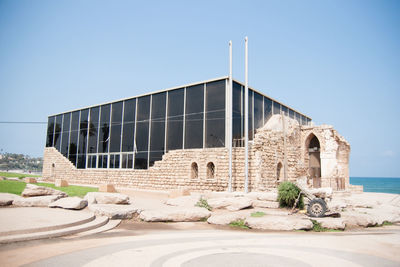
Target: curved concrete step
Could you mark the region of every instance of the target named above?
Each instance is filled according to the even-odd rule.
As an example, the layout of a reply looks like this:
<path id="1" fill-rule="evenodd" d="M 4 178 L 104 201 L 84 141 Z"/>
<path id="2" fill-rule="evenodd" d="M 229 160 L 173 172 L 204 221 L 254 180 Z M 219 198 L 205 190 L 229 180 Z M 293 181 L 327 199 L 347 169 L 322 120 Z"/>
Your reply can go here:
<path id="1" fill-rule="evenodd" d="M 3 236 L 17 235 L 28 234 L 34 234 L 32 233 L 51 231 L 60 229 L 64 229 L 70 227 L 76 226 L 88 223 L 94 220 L 95 220 L 96 216 L 91 212 L 90 214 L 89 212 L 87 217 L 76 221 L 63 224 L 52 225 L 26 229 L 17 230 L 2 232 L 0 232 L 0 238 Z"/>
<path id="2" fill-rule="evenodd" d="M 107 224 L 109 220 L 108 217 L 100 216 L 91 221 L 87 223 L 75 226 L 68 227 L 61 229 L 54 230 L 48 231 L 14 235 L 4 236 L 0 237 L 0 244 L 15 242 L 32 240 L 52 238 L 57 237 L 75 234 L 82 232 L 88 231 L 93 229 L 101 227 L 106 224 Z"/>
<path id="3" fill-rule="evenodd" d="M 78 238 L 81 237 L 91 235 L 108 231 L 116 227 L 120 224 L 121 220 L 119 219 L 112 219 L 114 220 L 109 220 L 108 223 L 98 228 L 93 229 L 88 231 L 81 232 L 73 235 L 63 237 L 63 238 L 68 239 Z"/>

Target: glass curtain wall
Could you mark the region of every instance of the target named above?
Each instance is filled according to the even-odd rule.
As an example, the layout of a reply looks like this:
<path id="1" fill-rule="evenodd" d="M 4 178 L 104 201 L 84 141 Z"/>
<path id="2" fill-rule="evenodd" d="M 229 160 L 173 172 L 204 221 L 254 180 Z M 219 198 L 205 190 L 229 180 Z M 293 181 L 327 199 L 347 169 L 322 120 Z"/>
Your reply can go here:
<path id="1" fill-rule="evenodd" d="M 222 79 L 138 97 L 48 117 L 46 147 L 54 147 L 73 163 L 78 168 L 99 168 L 146 169 L 162 158 L 163 154 L 173 149 L 199 149 L 225 146 L 226 79 Z M 261 128 L 270 118 L 274 114 L 279 114 L 283 112 L 303 125 L 310 124 L 310 119 L 279 103 L 249 88 L 249 140 L 253 139 L 257 129 Z M 232 100 L 232 126 L 233 146 L 244 146 L 244 86 L 233 81 Z"/>

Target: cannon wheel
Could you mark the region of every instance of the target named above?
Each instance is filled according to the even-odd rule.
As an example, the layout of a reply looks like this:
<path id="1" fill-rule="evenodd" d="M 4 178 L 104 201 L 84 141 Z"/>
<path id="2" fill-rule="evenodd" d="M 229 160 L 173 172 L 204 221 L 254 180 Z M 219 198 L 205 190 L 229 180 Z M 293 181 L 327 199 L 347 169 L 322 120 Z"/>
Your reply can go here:
<path id="1" fill-rule="evenodd" d="M 327 210 L 327 206 L 325 201 L 323 199 L 319 198 L 315 198 L 311 200 L 310 200 L 307 211 L 310 217 L 323 217 L 325 214 Z"/>

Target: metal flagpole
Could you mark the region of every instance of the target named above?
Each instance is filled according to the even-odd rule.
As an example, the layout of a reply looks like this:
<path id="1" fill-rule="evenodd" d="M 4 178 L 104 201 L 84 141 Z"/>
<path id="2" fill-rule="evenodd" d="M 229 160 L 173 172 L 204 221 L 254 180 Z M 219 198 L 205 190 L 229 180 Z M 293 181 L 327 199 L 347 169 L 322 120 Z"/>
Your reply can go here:
<path id="1" fill-rule="evenodd" d="M 248 193 L 248 38 L 246 35 L 245 40 L 245 180 L 244 189 L 245 193 Z"/>
<path id="2" fill-rule="evenodd" d="M 230 119 L 229 123 L 230 127 L 228 128 L 229 134 L 228 133 L 229 139 L 228 138 L 229 155 L 229 177 L 228 188 L 229 192 L 232 192 L 232 140 L 232 119 L 233 121 L 232 114 L 232 108 L 227 110 L 231 113 L 226 116 Z M 229 41 L 229 89 L 230 91 L 228 95 L 229 95 L 229 100 L 232 106 L 233 83 L 232 80 L 232 41 Z"/>

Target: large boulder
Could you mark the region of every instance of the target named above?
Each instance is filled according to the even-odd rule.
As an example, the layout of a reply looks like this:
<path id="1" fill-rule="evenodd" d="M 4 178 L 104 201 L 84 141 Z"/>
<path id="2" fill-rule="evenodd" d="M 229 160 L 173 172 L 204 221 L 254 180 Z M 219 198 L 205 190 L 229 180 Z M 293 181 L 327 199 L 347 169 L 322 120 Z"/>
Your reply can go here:
<path id="1" fill-rule="evenodd" d="M 204 208 L 196 207 L 166 207 L 159 209 L 145 210 L 140 213 L 139 218 L 144 221 L 149 222 L 185 222 L 198 221 L 206 219 L 211 216 L 211 212 Z"/>
<path id="2" fill-rule="evenodd" d="M 209 224 L 221 225 L 227 225 L 234 221 L 235 221 L 246 218 L 246 214 L 234 212 L 227 212 L 229 213 L 217 214 L 212 214 L 207 220 L 207 221 Z"/>
<path id="3" fill-rule="evenodd" d="M 345 212 L 341 213 L 341 216 L 346 226 L 351 227 L 367 227 L 374 226 L 378 225 L 378 221 L 374 217 L 369 214 L 361 213 L 354 211 L 350 211 L 352 212 Z"/>
<path id="4" fill-rule="evenodd" d="M 200 195 L 196 196 L 185 196 L 174 198 L 167 199 L 165 203 L 166 205 L 184 207 L 193 207 L 197 204 L 201 197 Z"/>
<path id="5" fill-rule="evenodd" d="M 34 184 L 26 184 L 26 186 L 24 190 L 21 195 L 24 197 L 46 196 L 52 195 L 56 195 L 62 197 L 67 197 L 68 195 L 64 192 L 49 187 L 33 185 Z"/>
<path id="6" fill-rule="evenodd" d="M 341 218 L 331 218 L 328 217 L 324 218 L 315 218 L 316 221 L 320 223 L 322 227 L 330 229 L 339 230 L 344 230 L 346 226 L 345 221 Z"/>
<path id="7" fill-rule="evenodd" d="M 4 206 L 11 205 L 15 199 L 17 199 L 22 198 L 19 196 L 14 194 L 6 193 L 0 193 L 0 206 Z"/>
<path id="8" fill-rule="evenodd" d="M 90 192 L 85 195 L 84 199 L 87 200 L 89 205 L 94 204 L 129 204 L 130 200 L 129 196 L 123 194 L 117 193 L 96 192 Z"/>
<path id="9" fill-rule="evenodd" d="M 57 207 L 60 208 L 67 209 L 80 210 L 86 207 L 88 203 L 87 204 L 87 200 L 82 199 L 78 197 L 69 197 L 65 198 L 62 198 L 55 201 L 49 204 L 48 207 L 53 208 Z"/>
<path id="10" fill-rule="evenodd" d="M 40 196 L 24 198 L 18 198 L 13 201 L 13 205 L 17 206 L 26 207 L 48 207 L 49 204 L 57 200 L 62 197 L 59 195 L 50 195 L 48 196 Z"/>
<path id="11" fill-rule="evenodd" d="M 276 192 L 252 192 L 248 194 L 245 196 L 255 200 L 265 201 L 276 202 L 278 198 L 278 193 Z"/>
<path id="12" fill-rule="evenodd" d="M 224 208 L 233 211 L 241 210 L 242 209 L 252 207 L 253 200 L 249 198 L 245 197 L 231 197 L 229 198 L 216 198 L 208 199 L 208 203 L 211 208 L 216 209 L 220 209 Z"/>
<path id="13" fill-rule="evenodd" d="M 138 209 L 132 205 L 128 205 L 108 204 L 92 204 L 90 205 L 89 206 L 89 210 L 93 212 L 94 212 L 95 215 L 100 216 L 106 216 L 110 218 L 111 219 L 129 219 L 133 218 L 134 214 L 141 212 Z"/>
<path id="14" fill-rule="evenodd" d="M 275 209 L 279 208 L 279 202 L 273 201 L 267 201 L 257 200 L 253 200 L 253 207 L 266 208 L 270 208 Z"/>
<path id="15" fill-rule="evenodd" d="M 338 199 L 334 199 L 326 204 L 328 205 L 328 206 L 331 211 L 342 211 L 347 208 L 347 204 L 344 200 Z"/>
<path id="16" fill-rule="evenodd" d="M 245 224 L 249 227 L 253 229 L 272 230 L 283 230 L 287 231 L 296 230 L 307 230 L 312 229 L 313 223 L 309 219 L 305 219 L 296 217 L 286 216 L 264 216 L 262 217 L 250 217 L 245 220 Z"/>

